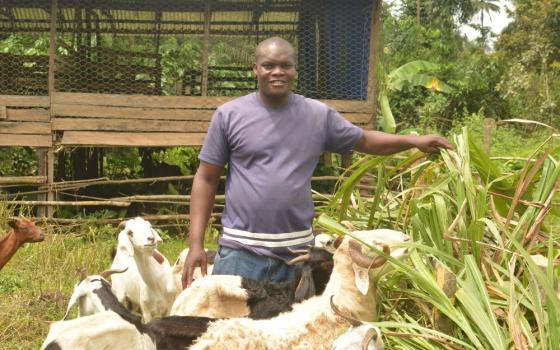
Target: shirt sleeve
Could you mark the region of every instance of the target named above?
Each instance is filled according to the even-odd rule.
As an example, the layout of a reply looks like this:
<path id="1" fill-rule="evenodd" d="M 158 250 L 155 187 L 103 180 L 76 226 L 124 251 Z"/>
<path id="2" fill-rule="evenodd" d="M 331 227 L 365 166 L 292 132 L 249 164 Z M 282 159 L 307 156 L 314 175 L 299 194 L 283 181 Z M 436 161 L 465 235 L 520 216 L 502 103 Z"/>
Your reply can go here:
<path id="1" fill-rule="evenodd" d="M 363 130 L 350 122 L 340 115 L 338 112 L 331 108 L 329 108 L 327 113 L 326 130 L 326 134 L 325 151 L 333 152 L 342 154 L 350 152 L 355 146 L 363 135 Z"/>
<path id="2" fill-rule="evenodd" d="M 205 136 L 202 148 L 199 154 L 199 159 L 210 164 L 218 166 L 223 166 L 228 162 L 230 154 L 230 150 L 224 123 L 223 113 L 222 113 L 219 107 L 215 112 L 211 120 L 207 135 Z"/>

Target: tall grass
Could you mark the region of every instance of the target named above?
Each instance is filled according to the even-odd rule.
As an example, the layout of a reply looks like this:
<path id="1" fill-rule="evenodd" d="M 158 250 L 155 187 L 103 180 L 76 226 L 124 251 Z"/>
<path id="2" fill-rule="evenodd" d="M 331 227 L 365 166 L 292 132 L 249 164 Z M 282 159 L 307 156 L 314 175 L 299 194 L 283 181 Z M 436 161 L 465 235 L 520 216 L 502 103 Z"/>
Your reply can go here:
<path id="1" fill-rule="evenodd" d="M 345 234 L 349 233 L 333 219 L 350 221 L 358 229 L 388 227 L 412 234 L 414 243 L 409 244 L 411 253 L 409 262 L 391 261 L 396 271 L 384 281 L 379 326 L 383 329 L 389 349 L 558 349 L 560 333 L 560 301 L 557 288 L 559 273 L 557 261 L 559 250 L 557 241 L 560 219 L 558 215 L 560 176 L 560 148 L 557 143 L 558 136 L 552 133 L 535 149 L 522 167 L 516 170 L 510 170 L 487 156 L 464 128 L 460 134 L 452 136 L 455 150 L 442 152 L 441 157 L 426 156 L 412 152 L 402 157 L 383 157 L 365 156 L 352 166 L 350 178 L 341 184 L 325 214 L 319 218 L 318 224 L 330 231 Z M 376 174 L 376 192 L 366 199 L 355 189 L 365 174 Z M 548 266 L 536 266 L 533 256 L 540 253 L 548 259 Z"/>

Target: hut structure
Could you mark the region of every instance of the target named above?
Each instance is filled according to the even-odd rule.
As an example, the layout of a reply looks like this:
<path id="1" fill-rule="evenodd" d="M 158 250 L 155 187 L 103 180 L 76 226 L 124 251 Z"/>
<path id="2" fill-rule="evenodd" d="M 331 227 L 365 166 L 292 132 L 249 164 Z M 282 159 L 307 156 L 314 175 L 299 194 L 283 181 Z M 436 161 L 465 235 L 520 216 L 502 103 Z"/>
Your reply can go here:
<path id="1" fill-rule="evenodd" d="M 64 159 L 54 160 L 69 149 L 79 152 L 88 152 L 83 167 L 102 167 L 102 154 L 97 152 L 104 147 L 161 147 L 201 145 L 214 109 L 222 103 L 256 89 L 256 82 L 251 69 L 254 48 L 259 41 L 271 36 L 280 36 L 292 42 L 297 52 L 298 75 L 295 92 L 322 100 L 336 109 L 352 122 L 365 128 L 372 128 L 376 106 L 375 79 L 375 57 L 381 0 L 95 0 L 0 0 L 0 147 L 30 146 L 38 151 L 40 176 L 16 179 L 4 178 L 1 182 L 36 182 L 52 188 L 55 163 L 64 166 Z M 49 191 L 45 200 L 54 200 L 53 191 Z"/>

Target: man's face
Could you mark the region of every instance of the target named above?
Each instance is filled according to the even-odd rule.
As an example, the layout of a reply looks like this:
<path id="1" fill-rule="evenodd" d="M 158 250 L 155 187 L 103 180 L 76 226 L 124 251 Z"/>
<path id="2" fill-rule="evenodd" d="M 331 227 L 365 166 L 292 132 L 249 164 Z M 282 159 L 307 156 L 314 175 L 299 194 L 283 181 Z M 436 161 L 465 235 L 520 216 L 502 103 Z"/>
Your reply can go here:
<path id="1" fill-rule="evenodd" d="M 273 99 L 280 99 L 288 95 L 292 88 L 293 80 L 296 74 L 296 70 L 293 50 L 289 47 L 282 45 L 270 45 L 261 49 L 253 66 L 253 70 L 257 77 L 259 87 L 259 91 L 267 97 Z"/>

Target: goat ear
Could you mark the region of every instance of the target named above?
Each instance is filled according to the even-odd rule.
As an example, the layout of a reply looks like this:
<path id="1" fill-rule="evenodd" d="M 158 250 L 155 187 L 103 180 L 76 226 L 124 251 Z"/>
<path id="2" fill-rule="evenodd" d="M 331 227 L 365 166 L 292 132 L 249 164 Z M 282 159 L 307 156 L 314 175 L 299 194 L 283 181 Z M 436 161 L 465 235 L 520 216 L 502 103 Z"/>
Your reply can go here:
<path id="1" fill-rule="evenodd" d="M 134 252 L 133 248 L 129 235 L 127 231 L 124 230 L 119 234 L 118 239 L 118 250 L 124 254 L 125 255 L 129 256 L 133 256 Z"/>
<path id="2" fill-rule="evenodd" d="M 355 285 L 360 292 L 364 295 L 366 295 L 369 289 L 370 282 L 368 269 L 356 265 L 353 262 L 352 267 L 354 271 L 354 277 Z"/>
<path id="3" fill-rule="evenodd" d="M 69 302 L 66 312 L 62 320 L 66 320 L 68 317 L 72 308 L 77 304 L 79 299 L 81 296 L 80 290 L 78 289 L 79 283 L 77 283 L 74 288 L 74 290 Z"/>
<path id="4" fill-rule="evenodd" d="M 152 229 L 152 231 L 154 235 L 156 242 L 156 244 L 158 244 L 162 242 L 163 242 L 163 240 L 156 230 Z"/>
<path id="5" fill-rule="evenodd" d="M 16 229 L 18 226 L 18 221 L 15 219 L 11 219 L 8 221 L 8 225 L 13 229 Z"/>

